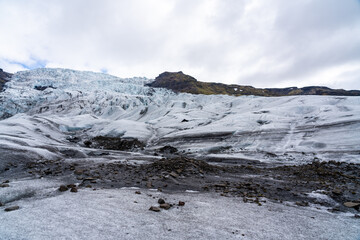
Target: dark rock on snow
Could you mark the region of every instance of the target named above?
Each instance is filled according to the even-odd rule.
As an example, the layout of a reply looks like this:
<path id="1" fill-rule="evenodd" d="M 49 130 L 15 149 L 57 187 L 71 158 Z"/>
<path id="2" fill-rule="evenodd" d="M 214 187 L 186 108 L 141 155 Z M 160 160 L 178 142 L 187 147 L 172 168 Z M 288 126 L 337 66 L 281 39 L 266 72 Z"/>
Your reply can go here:
<path id="1" fill-rule="evenodd" d="M 68 187 L 64 185 L 61 185 L 59 188 L 60 193 L 61 192 L 64 192 L 68 190 Z"/>
<path id="2" fill-rule="evenodd" d="M 5 208 L 4 211 L 8 212 L 17 210 L 21 207 L 17 206 L 10 206 L 12 207 Z"/>

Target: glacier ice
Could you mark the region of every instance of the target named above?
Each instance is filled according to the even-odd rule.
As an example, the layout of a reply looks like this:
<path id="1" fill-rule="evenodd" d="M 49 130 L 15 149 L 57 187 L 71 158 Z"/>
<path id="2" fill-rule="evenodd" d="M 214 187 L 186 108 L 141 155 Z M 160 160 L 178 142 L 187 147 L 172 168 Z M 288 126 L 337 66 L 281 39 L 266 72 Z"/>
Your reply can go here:
<path id="1" fill-rule="evenodd" d="M 120 78 L 101 73 L 86 72 L 64 69 L 37 69 L 16 73 L 6 85 L 6 90 L 0 94 L 0 117 L 14 116 L 0 122 L 0 140 L 3 144 L 14 147 L 17 138 L 33 147 L 50 143 L 54 146 L 67 146 L 66 134 L 81 134 L 91 137 L 99 135 L 118 137 L 135 137 L 146 143 L 149 149 L 163 145 L 172 145 L 189 154 L 222 159 L 231 158 L 240 158 L 257 159 L 262 161 L 299 162 L 311 161 L 315 159 L 360 162 L 360 156 L 360 97 L 318 96 L 261 97 L 249 96 L 236 97 L 223 95 L 207 95 L 178 94 L 166 89 L 151 88 L 144 85 L 152 79 L 140 78 Z M 8 137 L 11 132 L 21 131 L 25 135 Z M 220 149 L 216 153 L 213 149 Z"/>

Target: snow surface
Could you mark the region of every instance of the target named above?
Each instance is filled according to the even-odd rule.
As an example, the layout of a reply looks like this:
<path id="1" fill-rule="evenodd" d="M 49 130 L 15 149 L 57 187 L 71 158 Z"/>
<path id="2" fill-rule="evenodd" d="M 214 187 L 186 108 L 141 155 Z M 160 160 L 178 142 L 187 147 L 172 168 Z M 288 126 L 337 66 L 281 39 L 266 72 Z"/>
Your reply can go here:
<path id="1" fill-rule="evenodd" d="M 46 198 L 42 195 L 33 197 L 36 199 L 24 199 L 12 203 L 22 206 L 19 210 L 11 212 L 0 211 L 0 239 L 144 239 L 285 239 L 344 239 L 355 240 L 360 238 L 360 227 L 358 219 L 342 214 L 335 214 L 316 209 L 296 207 L 268 202 L 261 206 L 249 203 L 243 203 L 241 199 L 221 197 L 211 194 L 188 193 L 168 194 L 147 190 L 141 190 L 142 194 L 135 194 L 135 189 L 117 189 L 107 190 L 103 189 L 95 191 L 91 190 L 82 190 L 77 193 L 67 192 L 52 196 L 50 192 Z M 167 202 L 174 203 L 185 201 L 185 207 L 176 207 L 158 212 L 153 212 L 148 210 L 150 206 L 157 206 L 157 198 L 164 198 Z M 24 188 L 28 185 L 23 182 Z"/>
<path id="2" fill-rule="evenodd" d="M 123 79 L 100 73 L 85 72 L 63 69 L 37 69 L 16 73 L 6 85 L 6 91 L 0 93 L 0 116 L 14 116 L 0 122 L 0 141 L 2 146 L 13 149 L 28 145 L 39 156 L 51 158 L 56 156 L 56 151 L 48 151 L 42 147 L 48 144 L 56 148 L 70 145 L 66 138 L 70 135 L 78 135 L 85 138 L 101 135 L 115 137 L 134 137 L 146 143 L 149 149 L 163 145 L 172 145 L 187 153 L 200 156 L 210 156 L 215 159 L 233 158 L 286 163 L 303 163 L 317 159 L 325 161 L 332 160 L 360 163 L 360 97 L 317 96 L 263 97 L 246 96 L 238 97 L 219 95 L 208 95 L 177 94 L 165 89 L 153 89 L 143 85 L 152 81 L 144 78 L 135 78 Z M 34 87 L 49 87 L 42 91 Z"/>

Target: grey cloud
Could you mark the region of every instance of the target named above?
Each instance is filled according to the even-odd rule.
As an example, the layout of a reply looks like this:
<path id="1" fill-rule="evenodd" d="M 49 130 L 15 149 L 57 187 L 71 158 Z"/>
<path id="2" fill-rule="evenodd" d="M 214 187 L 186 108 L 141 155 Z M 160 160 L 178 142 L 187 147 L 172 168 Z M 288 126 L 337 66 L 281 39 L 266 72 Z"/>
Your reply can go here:
<path id="1" fill-rule="evenodd" d="M 110 74 L 123 76 L 142 75 L 153 77 L 165 70 L 182 70 L 203 80 L 271 87 L 296 79 L 297 84 L 307 83 L 316 76 L 338 66 L 346 67 L 326 82 L 340 87 L 342 81 L 345 88 L 360 88 L 359 78 L 360 58 L 360 2 L 353 0 L 340 1 L 336 0 L 297 1 L 275 0 L 270 1 L 220 0 L 209 1 L 203 0 L 155 0 L 151 1 L 133 0 L 112 1 L 110 0 L 16 1 L 5 0 L 0 2 L 0 27 L 9 34 L 0 38 L 0 63 L 13 68 L 19 67 L 9 63 L 9 59 L 14 62 L 30 62 L 32 58 L 46 60 L 49 66 L 77 68 L 98 71 L 106 68 Z"/>

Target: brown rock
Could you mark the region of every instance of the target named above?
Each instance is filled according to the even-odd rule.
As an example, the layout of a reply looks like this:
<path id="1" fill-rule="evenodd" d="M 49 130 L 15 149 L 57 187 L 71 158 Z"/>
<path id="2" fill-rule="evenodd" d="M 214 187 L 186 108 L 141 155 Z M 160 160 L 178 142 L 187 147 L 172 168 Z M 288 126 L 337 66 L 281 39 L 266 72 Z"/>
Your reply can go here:
<path id="1" fill-rule="evenodd" d="M 1 189 L 2 188 L 9 187 L 9 184 L 3 183 L 5 184 L 0 184 Z"/>
<path id="2" fill-rule="evenodd" d="M 95 178 L 91 177 L 87 177 L 82 180 L 84 181 L 88 181 L 97 180 Z"/>
<path id="3" fill-rule="evenodd" d="M 341 195 L 342 194 L 342 190 L 338 188 L 335 189 L 331 192 L 336 195 Z"/>
<path id="4" fill-rule="evenodd" d="M 167 203 L 162 203 L 164 204 L 160 204 L 160 208 L 162 208 L 166 210 L 170 209 L 171 207 L 171 205 Z"/>
<path id="5" fill-rule="evenodd" d="M 60 193 L 61 192 L 64 192 L 68 190 L 68 187 L 64 185 L 61 185 L 59 188 Z"/>
<path id="6" fill-rule="evenodd" d="M 178 206 L 184 206 L 185 204 L 185 202 L 181 201 L 179 201 Z"/>
<path id="7" fill-rule="evenodd" d="M 179 175 L 176 173 L 172 171 L 169 175 L 175 178 L 177 178 Z"/>
<path id="8" fill-rule="evenodd" d="M 141 194 L 141 192 L 140 191 L 136 191 L 135 194 Z"/>
<path id="9" fill-rule="evenodd" d="M 76 187 L 72 187 L 70 191 L 71 192 L 78 192 L 78 189 Z"/>
<path id="10" fill-rule="evenodd" d="M 14 206 L 6 208 L 5 207 L 4 211 L 8 211 L 6 212 L 17 210 L 21 207 L 18 206 Z"/>
<path id="11" fill-rule="evenodd" d="M 78 169 L 74 171 L 74 174 L 79 175 L 83 174 L 84 170 Z"/>
<path id="12" fill-rule="evenodd" d="M 224 184 L 220 183 L 222 184 L 215 184 L 215 187 L 222 188 L 226 188 L 226 186 L 228 185 Z"/>
<path id="13" fill-rule="evenodd" d="M 309 203 L 305 201 L 299 201 L 295 203 L 297 204 L 296 205 L 304 207 L 309 206 Z"/>
<path id="14" fill-rule="evenodd" d="M 148 209 L 155 212 L 160 212 L 160 208 L 153 206 L 152 206 Z"/>
<path id="15" fill-rule="evenodd" d="M 165 202 L 165 200 L 161 198 L 158 200 L 159 205 L 160 204 L 164 204 Z"/>
<path id="16" fill-rule="evenodd" d="M 349 208 L 356 208 L 356 209 L 360 207 L 360 203 L 358 202 L 345 202 L 344 205 L 345 206 Z"/>

